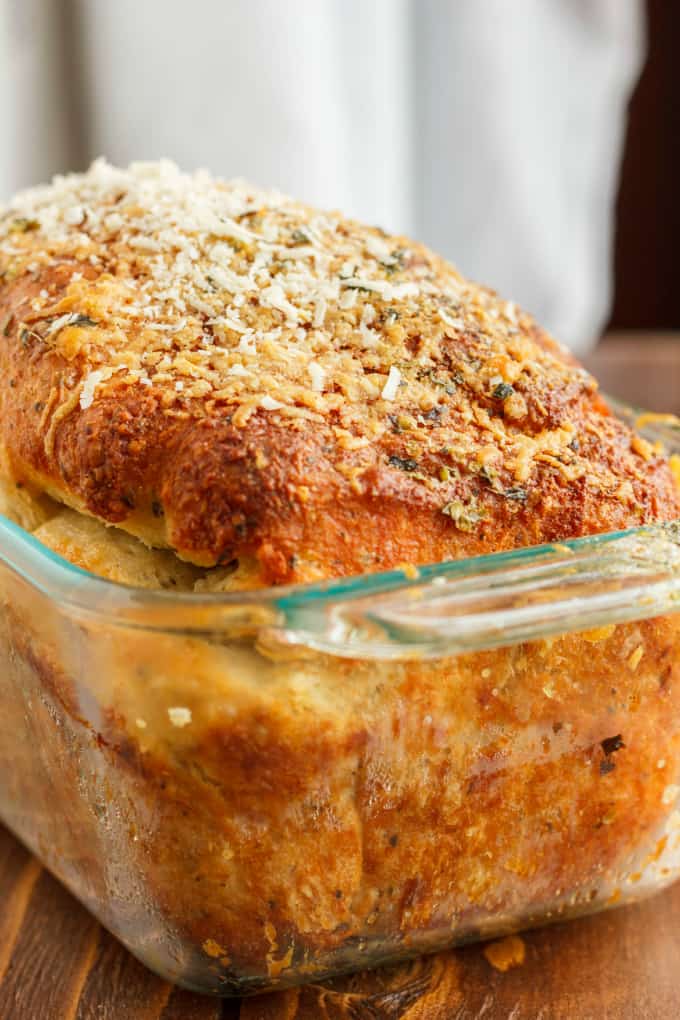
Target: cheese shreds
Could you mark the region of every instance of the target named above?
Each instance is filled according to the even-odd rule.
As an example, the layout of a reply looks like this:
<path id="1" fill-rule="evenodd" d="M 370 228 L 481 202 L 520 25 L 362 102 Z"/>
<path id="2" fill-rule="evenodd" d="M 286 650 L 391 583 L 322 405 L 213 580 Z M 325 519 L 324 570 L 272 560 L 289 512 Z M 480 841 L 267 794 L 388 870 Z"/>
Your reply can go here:
<path id="1" fill-rule="evenodd" d="M 451 317 L 445 310 L 440 308 L 439 311 L 439 315 L 442 321 L 446 324 L 457 330 L 461 330 L 465 328 L 465 322 L 461 319 Z"/>
<path id="2" fill-rule="evenodd" d="M 317 329 L 323 326 L 327 308 L 326 300 L 324 298 L 320 298 L 314 303 L 314 308 L 312 322 L 312 326 Z"/>
<path id="3" fill-rule="evenodd" d="M 280 409 L 285 406 L 283 403 L 269 396 L 266 395 L 260 399 L 260 405 L 263 409 L 271 411 Z"/>
<path id="4" fill-rule="evenodd" d="M 185 707 L 171 707 L 167 709 L 168 716 L 172 725 L 178 728 L 183 728 L 191 723 L 192 719 L 192 713 L 190 709 Z"/>
<path id="5" fill-rule="evenodd" d="M 298 310 L 287 299 L 283 288 L 278 284 L 273 284 L 261 291 L 260 300 L 262 304 L 284 312 L 291 321 L 298 322 Z"/>
<path id="6" fill-rule="evenodd" d="M 389 372 L 388 378 L 381 392 L 381 395 L 384 400 L 391 401 L 395 399 L 401 378 L 401 373 L 395 366 L 391 366 Z"/>
<path id="7" fill-rule="evenodd" d="M 315 362 L 310 362 L 308 366 L 309 375 L 311 380 L 312 390 L 316 392 L 322 392 L 324 388 L 325 372 L 321 365 Z"/>
<path id="8" fill-rule="evenodd" d="M 94 370 L 89 373 L 84 381 L 81 389 L 79 402 L 82 409 L 87 409 L 92 405 L 95 391 L 100 382 L 105 378 L 105 373 L 100 370 Z"/>
<path id="9" fill-rule="evenodd" d="M 8 281 L 49 270 L 57 264 L 73 267 L 62 288 L 41 287 L 13 326 L 23 342 L 56 351 L 68 366 L 67 379 L 49 407 L 46 444 L 53 449 L 56 428 L 68 414 L 88 409 L 133 387 L 170 417 L 224 417 L 240 429 L 254 417 L 276 412 L 274 427 L 301 430 L 326 420 L 338 433 L 341 448 L 359 452 L 387 433 L 407 433 L 413 450 L 402 462 L 421 464 L 418 451 L 442 457 L 442 440 L 435 439 L 440 422 L 457 435 L 449 466 L 436 465 L 426 483 L 442 486 L 460 471 L 504 471 L 507 486 L 528 486 L 537 472 L 550 472 L 567 482 L 587 476 L 588 484 L 608 493 L 621 490 L 609 469 L 581 455 L 568 419 L 548 420 L 549 389 L 589 394 L 597 387 L 589 375 L 566 361 L 556 343 L 537 342 L 533 321 L 513 304 L 464 279 L 453 267 L 421 245 L 242 182 L 224 182 L 203 171 L 187 174 L 166 160 L 117 169 L 100 158 L 86 173 L 55 177 L 51 184 L 19 193 L 0 213 L 0 271 Z M 641 471 L 655 452 L 643 442 L 634 441 Z M 544 414 L 544 425 L 523 427 L 529 414 Z"/>
<path id="10" fill-rule="evenodd" d="M 58 317 L 49 324 L 44 334 L 46 337 L 61 330 L 61 329 L 78 321 L 79 315 L 71 313 Z"/>

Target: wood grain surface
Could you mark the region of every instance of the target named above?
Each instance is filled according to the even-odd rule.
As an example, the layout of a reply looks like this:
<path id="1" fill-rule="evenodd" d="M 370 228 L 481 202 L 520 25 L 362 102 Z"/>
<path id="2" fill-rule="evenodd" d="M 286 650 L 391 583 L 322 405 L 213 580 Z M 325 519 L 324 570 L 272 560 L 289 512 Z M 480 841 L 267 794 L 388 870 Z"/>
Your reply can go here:
<path id="1" fill-rule="evenodd" d="M 615 333 L 607 337 L 585 361 L 586 365 L 599 381 L 604 391 L 636 405 L 653 411 L 680 414 L 680 335 L 676 333 L 632 333 Z"/>
<path id="2" fill-rule="evenodd" d="M 417 960 L 410 964 L 245 1000 L 220 1002 L 175 988 L 158 978 L 128 954 L 8 832 L 0 827 L 0 1019 L 5 1020 L 483 1020 L 676 1020 L 680 1015 L 680 884 L 645 902 L 588 918 L 524 934 L 525 963 L 503 973 L 490 966 L 480 945 Z"/>
<path id="3" fill-rule="evenodd" d="M 393 968 L 246 1000 L 221 1002 L 188 993 L 159 979 L 128 954 L 8 832 L 0 826 L 0 1020 L 483 1020 L 680 1020 L 680 883 L 646 902 L 523 935 L 526 957 L 522 964 L 503 973 L 491 966 L 481 945 L 452 951 Z M 611 337 L 588 362 L 606 389 L 649 409 L 680 411 L 680 340 L 670 336 L 633 338 Z"/>

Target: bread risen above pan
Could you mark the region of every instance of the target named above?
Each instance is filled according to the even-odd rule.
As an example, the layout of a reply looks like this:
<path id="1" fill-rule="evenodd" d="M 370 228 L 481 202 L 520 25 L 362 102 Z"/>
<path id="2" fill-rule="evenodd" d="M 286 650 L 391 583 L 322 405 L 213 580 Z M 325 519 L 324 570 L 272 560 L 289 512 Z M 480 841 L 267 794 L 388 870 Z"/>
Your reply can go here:
<path id="1" fill-rule="evenodd" d="M 182 174 L 172 163 L 136 164 L 123 171 L 98 160 L 89 170 L 19 194 L 0 217 L 0 427 L 4 478 L 38 499 L 46 496 L 201 567 L 247 561 L 253 585 L 300 581 L 460 557 L 680 516 L 680 500 L 666 459 L 609 412 L 592 377 L 515 305 L 464 279 L 454 268 L 421 245 L 245 184 L 217 181 L 206 173 Z"/>

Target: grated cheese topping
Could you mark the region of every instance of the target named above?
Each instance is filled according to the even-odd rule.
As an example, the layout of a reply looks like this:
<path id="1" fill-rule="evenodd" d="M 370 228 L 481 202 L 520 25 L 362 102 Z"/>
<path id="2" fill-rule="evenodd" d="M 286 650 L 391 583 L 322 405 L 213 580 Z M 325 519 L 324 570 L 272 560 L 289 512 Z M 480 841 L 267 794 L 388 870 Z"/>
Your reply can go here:
<path id="1" fill-rule="evenodd" d="M 82 412 L 130 387 L 156 399 L 167 416 L 228 416 L 240 428 L 255 414 L 273 416 L 277 424 L 300 428 L 307 422 L 331 421 L 342 449 L 360 450 L 387 431 L 408 431 L 410 442 L 426 453 L 434 424 L 444 424 L 454 439 L 446 446 L 450 467 L 439 468 L 427 484 L 441 484 L 460 470 L 485 470 L 490 481 L 501 469 L 525 484 L 539 467 L 571 480 L 582 477 L 612 491 L 619 483 L 606 469 L 579 455 L 572 424 L 566 419 L 535 430 L 524 427 L 530 404 L 540 412 L 555 387 L 591 394 L 597 385 L 585 371 L 568 363 L 558 345 L 539 334 L 530 317 L 489 290 L 467 281 L 450 265 L 421 245 L 301 204 L 277 192 L 212 178 L 206 171 L 185 174 L 167 160 L 117 169 L 100 158 L 83 174 L 55 177 L 51 184 L 21 192 L 0 214 L 0 281 L 38 273 L 47 281 L 11 328 L 62 355 L 71 367 L 44 424 L 53 444 L 55 424 L 79 407 Z M 71 269 L 67 286 L 50 284 L 50 270 L 62 264 Z M 636 447 L 642 461 L 650 450 Z"/>
<path id="2" fill-rule="evenodd" d="M 178 728 L 183 728 L 191 723 L 192 719 L 192 713 L 189 708 L 179 706 L 177 707 L 169 707 L 167 710 L 168 717 L 172 725 Z"/>
<path id="3" fill-rule="evenodd" d="M 398 368 L 391 366 L 389 371 L 388 378 L 382 390 L 381 395 L 383 400 L 392 401 L 395 399 L 401 379 L 401 374 Z"/>
<path id="4" fill-rule="evenodd" d="M 89 372 L 82 385 L 80 392 L 79 402 L 81 409 L 86 409 L 92 405 L 96 388 L 104 377 L 104 372 L 100 369 Z"/>

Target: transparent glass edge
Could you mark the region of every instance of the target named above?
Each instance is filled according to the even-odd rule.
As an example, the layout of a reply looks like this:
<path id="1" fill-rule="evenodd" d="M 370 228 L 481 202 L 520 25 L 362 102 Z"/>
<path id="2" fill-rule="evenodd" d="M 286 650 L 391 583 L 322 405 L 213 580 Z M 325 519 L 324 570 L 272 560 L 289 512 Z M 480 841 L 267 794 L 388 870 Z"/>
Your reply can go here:
<path id="1" fill-rule="evenodd" d="M 644 600 L 632 612 L 613 605 L 611 612 L 603 614 L 598 582 L 636 578 L 646 567 L 645 549 L 661 539 L 664 548 L 678 550 L 675 564 L 669 558 L 660 571 L 658 555 L 649 559 L 650 591 L 654 614 L 676 610 L 680 579 L 680 540 L 672 525 L 608 533 L 556 544 L 531 547 L 423 567 L 409 577 L 401 570 L 346 579 L 337 582 L 252 592 L 208 595 L 167 593 L 127 588 L 91 575 L 57 556 L 20 528 L 0 516 L 0 560 L 62 610 L 82 620 L 164 632 L 211 635 L 228 634 L 234 625 L 254 632 L 268 633 L 275 642 L 336 655 L 384 660 L 407 654 L 423 656 L 454 654 L 501 643 L 488 631 L 489 610 L 468 609 L 463 605 L 466 586 L 487 587 L 496 599 L 507 596 L 518 573 L 527 575 L 529 591 L 534 576 L 544 570 L 568 575 L 570 583 L 583 582 L 577 628 L 565 619 L 561 603 L 546 604 L 535 624 L 522 631 L 521 640 L 600 624 L 607 621 L 653 616 Z M 464 642 L 447 620 L 443 625 L 434 619 L 426 635 L 393 630 L 382 609 L 402 596 L 426 605 L 444 594 L 450 602 L 449 612 L 459 612 L 467 629 Z M 495 613 L 501 623 L 505 614 L 508 640 L 512 631 L 506 622 L 522 613 L 512 605 Z M 636 567 L 626 553 L 634 543 L 644 551 Z M 386 622 L 391 638 L 379 632 Z M 418 606 L 414 603 L 413 620 L 418 619 Z M 665 598 L 659 599 L 660 584 L 664 586 Z"/>
<path id="2" fill-rule="evenodd" d="M 228 593 L 205 593 L 156 591 L 129 587 L 92 574 L 58 555 L 14 522 L 0 515 L 0 561 L 54 603 L 88 618 L 151 629 L 181 631 L 185 629 L 178 617 L 184 610 L 190 614 L 201 608 L 209 612 L 210 620 L 196 626 L 195 630 L 229 630 L 230 614 L 240 607 L 243 611 L 264 609 L 273 614 L 268 622 L 291 628 L 297 626 L 301 619 L 349 603 L 408 591 L 415 588 L 426 590 L 443 582 L 452 583 L 492 572 L 502 580 L 502 572 L 550 558 L 569 557 L 588 551 L 599 551 L 624 539 L 647 536 L 651 533 L 663 534 L 677 546 L 679 531 L 672 525 L 651 525 L 581 537 L 558 542 L 431 564 L 405 570 L 400 569 L 290 586 Z M 680 422 L 668 424 L 669 416 L 661 416 L 658 428 L 654 422 L 655 416 L 610 399 L 610 404 L 619 416 L 633 425 L 642 415 L 653 420 L 639 431 L 651 438 L 660 438 L 669 454 L 680 451 Z M 149 611 L 156 613 L 153 622 L 142 617 Z"/>
<path id="3" fill-rule="evenodd" d="M 383 572 L 345 577 L 328 581 L 229 593 L 170 592 L 130 587 L 101 577 L 83 569 L 60 556 L 18 525 L 0 514 L 0 561 L 34 587 L 54 600 L 93 611 L 92 598 L 98 596 L 107 610 L 124 605 L 185 606 L 189 607 L 272 603 L 284 609 L 365 597 L 422 585 L 440 578 L 465 577 L 533 561 L 568 549 L 572 552 L 606 545 L 626 536 L 644 535 L 650 531 L 649 526 L 587 536 L 562 542 L 539 545 L 430 564 L 411 569 L 394 569 Z"/>

